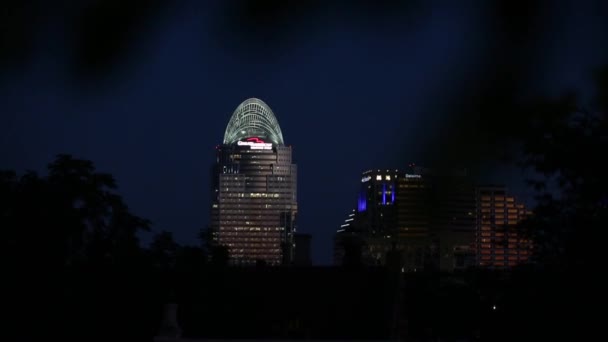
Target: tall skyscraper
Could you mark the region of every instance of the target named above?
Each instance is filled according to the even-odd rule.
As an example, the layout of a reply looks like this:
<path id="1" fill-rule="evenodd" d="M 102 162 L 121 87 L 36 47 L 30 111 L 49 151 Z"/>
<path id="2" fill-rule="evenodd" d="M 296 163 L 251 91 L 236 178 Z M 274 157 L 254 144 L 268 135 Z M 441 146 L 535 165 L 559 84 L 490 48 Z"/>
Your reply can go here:
<path id="1" fill-rule="evenodd" d="M 237 107 L 229 121 L 224 136 L 223 144 L 218 146 L 213 175 L 213 197 L 211 223 L 212 243 L 227 247 L 231 263 L 237 264 L 250 264 L 261 260 L 271 265 L 291 263 L 293 259 L 294 247 L 294 235 L 297 210 L 297 172 L 296 165 L 292 163 L 292 148 L 284 144 L 282 132 L 274 113 L 262 100 L 252 98 L 246 100 Z"/>
<path id="2" fill-rule="evenodd" d="M 438 190 L 433 192 L 434 196 L 433 203 L 432 225 L 435 230 L 435 236 L 438 243 L 439 268 L 443 271 L 450 271 L 463 270 L 475 266 L 475 241 L 476 207 L 475 186 L 465 170 L 457 170 L 444 174 L 435 181 L 435 186 Z"/>

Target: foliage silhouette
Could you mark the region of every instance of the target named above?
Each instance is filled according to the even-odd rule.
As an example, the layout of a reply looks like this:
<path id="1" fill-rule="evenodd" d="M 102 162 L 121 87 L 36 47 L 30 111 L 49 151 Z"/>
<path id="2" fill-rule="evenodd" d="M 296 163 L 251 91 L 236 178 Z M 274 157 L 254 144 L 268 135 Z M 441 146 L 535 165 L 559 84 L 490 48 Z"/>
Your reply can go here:
<path id="1" fill-rule="evenodd" d="M 60 155 L 48 166 L 48 176 L 40 176 L 30 171 L 19 177 L 13 171 L 0 172 L 0 202 L 3 208 L 0 217 L 3 238 L 1 242 L 3 270 L 9 296 L 5 298 L 14 323 L 6 332 L 10 336 L 25 340 L 51 336 L 68 339 L 106 339 L 112 336 L 148 336 L 156 318 L 154 288 L 148 284 L 155 275 L 139 244 L 137 232 L 150 230 L 150 222 L 131 213 L 116 191 L 116 182 L 110 174 L 97 172 L 92 162 L 73 158 L 68 155 Z"/>
<path id="2" fill-rule="evenodd" d="M 536 253 L 540 265 L 565 270 L 588 268 L 595 259 L 594 255 L 600 248 L 598 239 L 593 238 L 608 224 L 608 181 L 605 176 L 608 171 L 605 155 L 608 148 L 608 121 L 606 120 L 608 91 L 605 81 L 608 77 L 608 68 L 597 71 L 596 98 L 592 110 L 580 105 L 580 100 L 573 94 L 567 94 L 557 99 L 539 102 L 529 108 L 529 125 L 522 135 L 523 155 L 522 166 L 532 170 L 539 176 L 529 181 L 530 185 L 537 191 L 537 204 L 533 217 L 522 225 L 536 240 L 538 249 Z"/>

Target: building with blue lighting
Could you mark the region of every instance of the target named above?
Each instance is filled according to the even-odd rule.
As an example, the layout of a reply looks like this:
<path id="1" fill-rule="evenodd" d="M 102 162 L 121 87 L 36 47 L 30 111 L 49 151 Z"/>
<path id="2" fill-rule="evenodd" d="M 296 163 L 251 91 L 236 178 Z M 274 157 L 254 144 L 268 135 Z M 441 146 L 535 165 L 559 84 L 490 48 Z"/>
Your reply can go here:
<path id="1" fill-rule="evenodd" d="M 433 269 L 453 270 L 458 267 L 465 268 L 470 265 L 463 263 L 457 264 L 457 257 L 472 250 L 475 242 L 475 196 L 474 187 L 467 180 L 466 174 L 455 172 L 447 174 L 439 174 L 413 164 L 403 170 L 370 170 L 362 173 L 356 208 L 338 230 L 335 237 L 334 262 L 340 264 L 344 258 L 344 242 L 361 241 L 362 262 L 369 265 L 386 264 L 388 254 L 399 255 L 403 272 Z"/>

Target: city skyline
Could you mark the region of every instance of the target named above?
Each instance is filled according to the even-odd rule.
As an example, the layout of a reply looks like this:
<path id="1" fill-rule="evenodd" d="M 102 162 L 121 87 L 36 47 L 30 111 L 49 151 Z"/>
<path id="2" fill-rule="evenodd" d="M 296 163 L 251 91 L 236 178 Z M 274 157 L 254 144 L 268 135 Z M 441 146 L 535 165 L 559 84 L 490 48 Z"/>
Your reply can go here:
<path id="1" fill-rule="evenodd" d="M 91 38 L 82 42 L 65 19 L 69 14 L 45 17 L 44 22 L 30 21 L 40 33 L 29 42 L 31 58 L 24 58 L 21 65 L 0 74 L 3 113 L 0 124 L 0 168 L 44 171 L 44 166 L 60 152 L 95 161 L 98 168 L 113 173 L 130 208 L 152 221 L 154 231 L 170 230 L 181 244 L 198 244 L 198 233 L 209 221 L 208 190 L 213 154 L 236 103 L 253 96 L 263 98 L 280 114 L 282 128 L 287 132 L 300 166 L 300 230 L 314 235 L 313 256 L 315 264 L 331 264 L 332 233 L 353 205 L 350 201 L 358 189 L 355 183 L 360 172 L 372 168 L 401 168 L 413 161 L 426 166 L 444 158 L 477 164 L 475 157 L 493 155 L 493 150 L 478 152 L 495 132 L 482 122 L 510 116 L 494 112 L 505 107 L 501 96 L 510 97 L 509 89 L 520 89 L 523 94 L 558 95 L 570 88 L 577 88 L 589 99 L 592 71 L 607 58 L 606 37 L 605 22 L 590 3 L 570 2 L 569 6 L 547 5 L 545 14 L 515 23 L 501 17 L 490 3 L 473 7 L 426 3 L 414 9 L 378 7 L 371 15 L 367 7 L 349 7 L 346 17 L 337 9 L 293 10 L 303 17 L 282 17 L 282 12 L 269 12 L 265 27 L 257 31 L 247 15 L 232 20 L 225 3 L 212 2 L 172 4 L 169 10 L 155 14 L 125 38 L 111 31 L 109 36 L 82 28 Z M 517 170 L 482 166 L 488 182 L 503 181 L 528 200 L 532 192 L 522 183 L 526 175 Z M 489 39 L 497 29 L 491 22 L 507 22 L 503 38 Z M 121 20 L 108 10 L 102 24 Z M 474 102 L 481 98 L 499 98 L 496 105 Z M 113 42 L 123 42 L 112 55 Z M 335 152 L 318 154 L 329 147 Z M 474 118 L 460 114 L 474 112 Z M 499 70 L 510 70 L 505 77 Z M 421 20 L 406 20 L 410 15 Z"/>

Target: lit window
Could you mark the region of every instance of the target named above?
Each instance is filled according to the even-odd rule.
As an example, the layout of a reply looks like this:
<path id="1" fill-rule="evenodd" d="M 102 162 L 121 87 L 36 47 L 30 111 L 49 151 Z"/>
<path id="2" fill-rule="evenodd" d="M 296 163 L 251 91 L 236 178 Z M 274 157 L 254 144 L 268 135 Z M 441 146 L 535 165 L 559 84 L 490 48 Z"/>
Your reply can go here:
<path id="1" fill-rule="evenodd" d="M 385 178 L 387 180 L 391 180 L 391 179 L 390 175 L 386 175 Z"/>
<path id="2" fill-rule="evenodd" d="M 377 175 L 376 178 L 376 180 L 382 180 L 382 176 L 381 175 Z"/>

